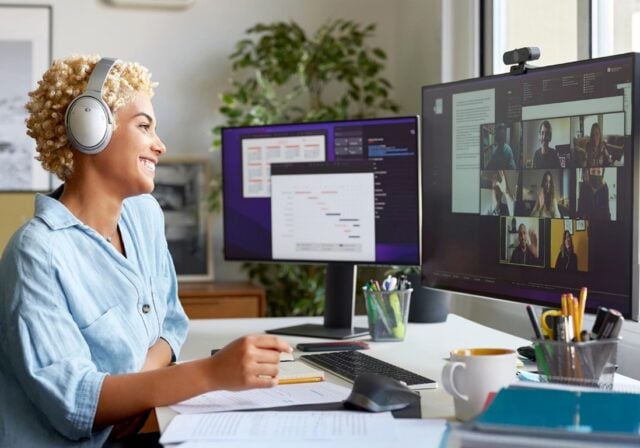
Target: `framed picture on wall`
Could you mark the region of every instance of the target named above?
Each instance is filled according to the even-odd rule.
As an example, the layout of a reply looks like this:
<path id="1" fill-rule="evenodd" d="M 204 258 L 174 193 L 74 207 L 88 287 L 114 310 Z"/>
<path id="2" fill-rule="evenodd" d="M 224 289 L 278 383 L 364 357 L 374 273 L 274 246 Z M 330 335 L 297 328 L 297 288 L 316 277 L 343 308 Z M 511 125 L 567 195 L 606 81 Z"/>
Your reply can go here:
<path id="1" fill-rule="evenodd" d="M 564 229 L 565 231 L 569 231 L 570 235 L 574 233 L 573 229 L 573 225 L 574 221 L 571 219 L 565 219 L 564 222 Z"/>
<path id="2" fill-rule="evenodd" d="M 208 158 L 190 157 L 188 158 L 173 158 L 161 159 L 155 170 L 155 187 L 152 194 L 158 201 L 164 212 L 165 222 L 165 232 L 179 281 L 213 280 L 212 221 L 212 217 L 207 208 L 207 190 L 210 179 L 210 164 Z"/>
<path id="3" fill-rule="evenodd" d="M 584 231 L 586 228 L 585 221 L 583 220 L 576 220 L 576 231 Z"/>
<path id="4" fill-rule="evenodd" d="M 40 76 L 49 67 L 51 60 L 51 7 L 35 5 L 0 5 L 0 191 L 41 191 L 50 189 L 50 174 L 41 167 L 39 160 L 35 160 L 35 141 L 27 135 L 25 121 L 27 113 L 24 107 L 28 100 L 28 92 L 34 89 Z"/>

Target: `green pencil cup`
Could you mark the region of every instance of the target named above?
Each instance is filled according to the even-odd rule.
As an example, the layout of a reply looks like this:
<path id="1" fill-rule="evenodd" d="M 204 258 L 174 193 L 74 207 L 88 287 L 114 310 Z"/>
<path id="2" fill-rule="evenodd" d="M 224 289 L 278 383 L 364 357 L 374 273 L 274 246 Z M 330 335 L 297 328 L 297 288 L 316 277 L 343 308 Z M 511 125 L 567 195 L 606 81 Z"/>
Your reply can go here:
<path id="1" fill-rule="evenodd" d="M 592 387 L 608 390 L 612 389 L 615 372 L 617 368 L 617 353 L 619 338 L 615 339 L 605 339 L 582 342 L 571 342 L 567 343 L 560 341 L 533 339 L 537 365 L 542 379 L 547 382 Z"/>
<path id="2" fill-rule="evenodd" d="M 413 289 L 409 289 L 388 291 L 372 291 L 364 287 L 363 292 L 367 313 L 371 338 L 374 341 L 400 341 L 404 340 L 406 334 L 411 296 Z"/>

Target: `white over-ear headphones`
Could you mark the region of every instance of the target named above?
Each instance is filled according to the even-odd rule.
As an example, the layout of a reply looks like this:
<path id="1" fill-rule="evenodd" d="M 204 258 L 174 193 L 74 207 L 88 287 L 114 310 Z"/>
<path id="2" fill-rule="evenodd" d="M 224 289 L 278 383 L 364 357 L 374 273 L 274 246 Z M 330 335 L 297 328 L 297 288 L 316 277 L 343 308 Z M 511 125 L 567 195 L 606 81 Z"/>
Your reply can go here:
<path id="1" fill-rule="evenodd" d="M 118 59 L 108 58 L 102 58 L 95 66 L 84 92 L 72 100 L 67 109 L 65 116 L 65 128 L 68 139 L 72 146 L 85 154 L 96 154 L 102 151 L 109 143 L 113 130 L 113 118 L 109 107 L 102 98 L 102 89 L 110 70 Z"/>

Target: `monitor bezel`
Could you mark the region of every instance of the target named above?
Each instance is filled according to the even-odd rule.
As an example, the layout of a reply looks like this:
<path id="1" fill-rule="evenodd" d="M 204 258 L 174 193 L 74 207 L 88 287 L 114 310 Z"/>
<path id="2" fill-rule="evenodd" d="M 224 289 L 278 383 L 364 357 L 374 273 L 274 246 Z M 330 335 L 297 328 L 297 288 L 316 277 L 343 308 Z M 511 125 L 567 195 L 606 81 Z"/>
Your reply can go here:
<path id="1" fill-rule="evenodd" d="M 410 115 L 348 119 L 342 120 L 333 120 L 306 122 L 291 122 L 273 123 L 262 125 L 232 126 L 221 126 L 221 182 L 222 196 L 223 254 L 225 261 L 235 261 L 265 263 L 292 263 L 312 265 L 321 265 L 331 263 L 343 263 L 364 266 L 419 266 L 422 259 L 422 168 L 422 148 L 421 115 Z M 330 124 L 351 123 L 361 122 L 370 124 L 380 121 L 396 120 L 400 121 L 413 119 L 416 127 L 416 156 L 417 196 L 417 217 L 418 243 L 417 258 L 414 263 L 403 261 L 387 261 L 381 262 L 365 260 L 349 260 L 337 261 L 328 259 L 326 260 L 286 259 L 235 257 L 229 254 L 227 248 L 227 234 L 225 230 L 232 224 L 228 222 L 227 203 L 224 190 L 225 182 L 225 155 L 224 144 L 225 132 L 244 129 L 255 129 L 276 128 L 284 126 L 326 125 Z"/>

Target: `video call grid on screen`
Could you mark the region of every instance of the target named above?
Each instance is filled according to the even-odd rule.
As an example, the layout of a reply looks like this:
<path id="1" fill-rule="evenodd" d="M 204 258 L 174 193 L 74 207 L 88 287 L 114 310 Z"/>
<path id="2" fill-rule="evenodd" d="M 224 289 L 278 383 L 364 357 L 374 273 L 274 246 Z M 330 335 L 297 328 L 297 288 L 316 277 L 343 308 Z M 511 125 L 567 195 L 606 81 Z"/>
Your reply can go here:
<path id="1" fill-rule="evenodd" d="M 419 125 L 417 116 L 391 118 L 224 128 L 222 134 L 223 192 L 225 258 L 231 260 L 325 262 L 342 262 L 415 265 L 420 263 L 419 200 Z"/>
<path id="2" fill-rule="evenodd" d="M 532 70 L 521 76 L 501 75 L 423 88 L 423 274 L 428 285 L 523 302 L 557 306 L 561 292 L 576 292 L 580 286 L 590 287 L 589 306 L 592 311 L 599 305 L 615 308 L 630 316 L 633 308 L 632 268 L 634 232 L 633 185 L 635 132 L 633 126 L 635 54 Z"/>

